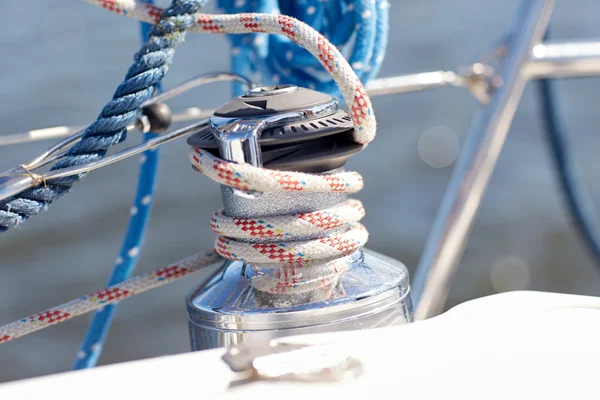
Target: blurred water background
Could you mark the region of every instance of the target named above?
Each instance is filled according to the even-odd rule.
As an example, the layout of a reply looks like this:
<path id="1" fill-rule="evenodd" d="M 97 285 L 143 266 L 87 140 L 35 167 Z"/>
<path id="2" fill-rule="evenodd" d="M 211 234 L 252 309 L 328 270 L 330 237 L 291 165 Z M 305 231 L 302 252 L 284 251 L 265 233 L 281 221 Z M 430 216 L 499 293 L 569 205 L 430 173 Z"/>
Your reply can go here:
<path id="1" fill-rule="evenodd" d="M 450 295 L 448 306 L 500 291 L 526 289 L 595 295 L 600 293 L 600 271 L 578 241 L 566 215 L 549 160 L 538 112 L 538 104 L 530 85 L 518 111 Z M 139 24 L 80 1 L 55 1 L 5 2 L 0 13 L 0 134 L 63 124 L 84 124 L 92 121 L 123 77 L 139 44 Z M 452 169 L 452 165 L 478 104 L 462 89 L 443 89 L 435 91 L 373 99 L 380 130 L 376 141 L 349 162 L 349 168 L 362 172 L 367 185 L 359 195 L 368 212 L 365 222 L 371 234 L 368 247 L 399 259 L 414 270 Z M 138 159 L 132 159 L 93 173 L 50 210 L 0 237 L 0 325 L 104 287 L 113 265 L 127 221 L 138 169 Z M 426 0 L 392 0 L 389 49 L 380 76 L 450 68 L 469 62 L 508 28 L 518 1 Z M 164 145 L 152 222 L 137 272 L 150 270 L 212 246 L 214 235 L 209 226 L 209 217 L 220 205 L 220 191 L 215 184 L 190 169 L 184 141 Z M 105 364 L 189 351 L 184 295 L 207 274 L 199 273 L 170 285 L 123 302 L 99 363 Z M 0 346 L 0 382 L 69 370 L 90 317 L 86 316 Z M 561 108 L 577 157 L 580 175 L 600 208 L 599 116 L 600 78 L 560 81 Z M 164 86 L 169 87 L 200 72 L 228 69 L 228 45 L 225 37 L 190 34 L 186 43 L 180 47 Z M 600 38 L 599 2 L 592 0 L 559 1 L 552 23 L 554 39 Z M 190 106 L 210 107 L 228 101 L 230 88 L 222 83 L 196 91 L 171 103 L 175 109 Z M 1 170 L 30 159 L 48 146 L 48 142 L 0 148 Z"/>

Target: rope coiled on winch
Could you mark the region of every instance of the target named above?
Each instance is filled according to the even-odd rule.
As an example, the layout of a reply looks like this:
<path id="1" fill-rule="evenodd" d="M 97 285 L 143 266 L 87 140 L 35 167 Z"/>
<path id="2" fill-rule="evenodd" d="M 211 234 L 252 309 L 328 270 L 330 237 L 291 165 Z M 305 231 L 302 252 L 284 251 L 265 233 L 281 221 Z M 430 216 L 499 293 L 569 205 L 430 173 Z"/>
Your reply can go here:
<path id="1" fill-rule="evenodd" d="M 254 14 L 236 15 L 218 15 L 196 14 L 196 25 L 190 28 L 206 32 L 227 33 L 239 33 L 259 30 L 262 32 L 285 35 L 307 49 L 318 59 L 338 85 L 351 111 L 354 127 L 353 138 L 359 143 L 368 143 L 375 137 L 376 123 L 371 104 L 362 84 L 348 63 L 334 46 L 309 26 L 292 18 L 284 16 Z M 121 283 L 1 327 L 0 332 L 0 344 L 93 310 L 118 302 L 134 295 L 188 275 L 192 272 L 217 262 L 223 258 L 211 251 L 189 258 L 181 263 L 130 279 Z M 338 192 L 355 193 L 363 187 L 362 177 L 354 171 L 325 175 L 269 170 L 245 164 L 236 164 L 223 161 L 207 153 L 199 157 L 203 150 L 199 149 L 191 154 L 192 162 L 208 176 L 220 183 L 244 190 Z M 125 3 L 111 1 L 111 10 L 149 22 L 155 22 L 162 9 L 153 6 L 132 2 Z M 338 257 L 364 246 L 366 239 L 366 230 L 354 222 L 348 222 L 351 227 L 344 233 L 355 234 L 354 243 L 339 251 Z M 265 291 L 278 291 L 276 282 L 264 281 Z M 283 284 L 283 290 L 293 289 L 294 281 Z M 88 0 L 96 4 L 106 4 L 108 0 Z M 316 277 L 319 282 L 327 282 L 321 275 Z M 238 179 L 231 179 L 231 174 L 240 174 Z M 315 254 L 307 253 L 316 259 Z"/>
<path id="2" fill-rule="evenodd" d="M 323 237 L 312 240 L 298 240 L 291 226 L 283 224 L 283 220 L 279 220 L 279 229 L 287 236 L 286 241 L 250 243 L 226 235 L 217 237 L 215 249 L 224 258 L 241 261 L 254 265 L 267 265 L 275 270 L 255 278 L 251 281 L 255 288 L 272 293 L 289 293 L 312 290 L 324 286 L 333 281 L 347 268 L 347 264 L 337 260 L 356 251 L 366 243 L 368 236 L 366 229 L 356 221 L 349 221 L 350 225 L 344 230 L 328 228 Z M 315 57 L 335 81 L 350 108 L 354 124 L 353 139 L 359 143 L 368 143 L 375 137 L 376 123 L 370 101 L 359 79 L 339 51 L 320 34 L 304 23 L 287 16 L 256 14 L 236 15 L 200 15 L 198 19 L 200 25 L 204 30 L 221 33 L 240 33 L 248 30 L 282 35 L 301 45 Z M 354 172 L 344 172 L 326 175 L 271 170 L 222 160 L 201 149 L 193 149 L 190 154 L 191 161 L 198 170 L 217 182 L 237 189 L 264 192 L 299 191 L 327 193 L 331 192 L 354 193 L 363 188 L 362 176 Z M 240 222 L 277 227 L 275 222 L 268 222 L 266 217 Z M 277 238 L 277 233 L 272 231 L 265 239 Z M 220 234 L 224 233 L 218 225 L 215 230 Z M 302 268 L 302 272 L 295 270 Z"/>
<path id="3" fill-rule="evenodd" d="M 351 199 L 328 209 L 311 212 L 255 218 L 242 218 L 225 216 L 222 210 L 216 212 L 211 219 L 211 226 L 218 235 L 214 249 L 226 259 L 240 261 L 260 267 L 260 275 L 251 280 L 252 287 L 270 293 L 287 293 L 305 292 L 328 286 L 327 282 L 335 282 L 337 277 L 348 268 L 348 263 L 339 260 L 364 246 L 368 238 L 368 233 L 364 226 L 358 222 L 365 214 L 361 201 Z M 262 192 L 283 192 L 355 193 L 363 188 L 362 177 L 355 172 L 345 172 L 330 174 L 313 174 L 272 170 L 222 160 L 201 149 L 191 149 L 190 160 L 196 169 L 218 183 L 238 189 Z M 319 234 L 316 238 L 307 240 L 305 236 Z M 240 239 L 254 239 L 251 243 Z"/>
<path id="4" fill-rule="evenodd" d="M 311 5 L 302 0 L 296 2 L 295 9 L 306 10 L 305 21 L 327 35 L 333 27 L 327 26 L 329 20 L 336 21 L 335 28 L 336 34 L 331 38 L 336 46 L 346 46 L 345 42 L 354 37 L 353 51 L 349 60 L 361 79 L 366 80 L 376 73 L 383 58 L 387 36 L 387 2 L 378 0 L 376 4 L 370 1 L 361 1 L 355 6 L 344 1 L 326 3 L 326 13 L 330 18 L 323 18 L 323 3 L 312 1 Z M 140 220 L 141 210 L 146 210 L 148 196 L 138 195 L 137 204 L 133 207 L 129 233 L 118 258 L 109 284 L 115 284 L 129 277 L 137 258 L 142 235 L 133 235 L 133 241 L 131 233 L 142 233 L 145 223 L 134 225 L 135 219 Z M 115 309 L 109 304 L 98 312 L 91 324 L 87 335 L 80 349 L 75 365 L 76 369 L 88 367 L 95 365 Z M 308 68 L 319 67 L 318 61 L 311 55 L 288 39 L 281 36 L 270 36 L 275 44 L 270 46 L 272 57 L 267 59 L 275 59 L 278 53 L 286 53 L 287 62 L 292 66 L 292 75 L 288 80 L 298 75 L 297 68 L 301 68 L 301 75 Z M 338 262 L 330 269 L 325 267 L 320 269 L 319 274 L 312 274 L 313 280 L 325 281 L 324 274 L 331 278 L 345 268 Z M 314 77 L 330 84 L 322 85 L 318 89 L 330 92 L 338 91 L 328 74 L 322 72 Z M 330 210 L 322 216 L 340 221 L 345 217 L 343 206 L 340 210 Z M 238 53 L 233 63 L 233 69 L 237 71 L 236 65 L 250 65 L 247 58 Z M 276 73 L 264 70 L 264 64 L 262 76 L 268 81 L 278 81 Z M 252 46 L 244 46 L 243 50 L 249 52 L 249 56 L 257 54 L 261 46 L 256 44 Z M 262 276 L 253 281 L 255 287 L 270 290 L 263 285 L 269 281 Z M 265 35 L 263 34 L 245 34 L 231 37 L 233 41 L 237 40 L 241 43 L 247 40 L 249 35 Z M 300 76 L 301 83 L 310 86 L 315 86 L 312 80 L 304 79 Z M 282 10 L 288 14 L 291 2 L 282 3 Z M 302 290 L 310 290 L 311 284 L 296 286 Z M 360 203 L 349 211 L 355 211 L 359 206 L 363 213 L 354 222 L 365 214 Z M 288 225 L 283 221 L 277 221 L 277 225 L 285 229 Z M 311 275 L 305 271 L 303 275 L 304 283 Z M 340 15 L 344 15 L 344 23 L 337 23 Z M 260 1 L 261 8 L 272 1 Z M 156 154 L 151 152 L 148 160 L 156 158 Z M 254 7 L 256 3 L 250 2 L 244 6 Z M 238 8 L 240 3 L 236 2 L 230 6 Z M 232 237 L 225 232 L 220 232 L 223 236 Z M 139 194 L 145 190 L 141 185 Z M 258 67 L 258 62 L 251 65 Z M 151 0 L 143 1 L 152 4 Z M 320 17 L 314 19 L 313 14 Z M 316 214 L 311 218 L 319 218 Z M 344 37 L 339 36 L 344 31 Z M 294 57 L 289 57 L 291 51 Z M 308 227 L 315 226 L 309 223 Z"/>
<path id="5" fill-rule="evenodd" d="M 367 231 L 358 221 L 364 217 L 365 211 L 360 201 L 351 199 L 338 205 L 319 211 L 255 218 L 228 217 L 221 209 L 211 217 L 211 227 L 219 236 L 216 242 L 216 249 L 223 257 L 251 263 L 260 274 L 252 279 L 251 283 L 254 288 L 267 293 L 287 293 L 306 292 L 326 287 L 347 269 L 348 263 L 338 261 L 338 257 L 352 253 L 367 241 Z M 316 235 L 318 239 L 310 241 L 296 239 Z M 330 254 L 335 259 L 330 262 L 323 262 Z M 197 157 L 199 152 L 195 151 L 191 158 Z M 317 262 L 311 267 L 311 258 Z"/>
<path id="6" fill-rule="evenodd" d="M 124 80 L 117 88 L 111 101 L 105 105 L 96 121 L 86 129 L 80 141 L 70 148 L 66 155 L 60 158 L 50 169 L 54 170 L 96 161 L 104 157 L 108 148 L 124 140 L 126 136 L 126 127 L 135 121 L 142 104 L 153 96 L 156 86 L 166 74 L 177 45 L 184 41 L 186 30 L 196 23 L 195 15 L 206 0 L 174 0 L 168 9 L 151 8 L 155 25 L 152 28 L 148 39 L 141 49 L 134 57 L 134 62 L 128 71 Z M 73 184 L 82 178 L 84 174 L 51 180 L 43 186 L 28 190 L 11 199 L 0 204 L 0 233 L 21 223 L 28 218 L 39 213 L 45 209 L 56 199 L 67 192 Z M 117 2 L 103 1 L 106 7 Z"/>

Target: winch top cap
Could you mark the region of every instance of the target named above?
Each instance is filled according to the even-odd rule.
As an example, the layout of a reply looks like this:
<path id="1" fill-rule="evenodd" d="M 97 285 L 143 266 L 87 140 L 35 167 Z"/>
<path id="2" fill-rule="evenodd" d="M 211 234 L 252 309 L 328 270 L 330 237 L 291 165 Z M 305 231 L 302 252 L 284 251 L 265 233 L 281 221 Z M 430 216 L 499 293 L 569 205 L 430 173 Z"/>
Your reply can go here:
<path id="1" fill-rule="evenodd" d="M 187 142 L 191 147 L 206 149 L 214 155 L 227 158 L 228 150 L 232 145 L 230 139 L 236 134 L 244 129 L 255 126 L 261 121 L 271 121 L 254 134 L 257 146 L 255 159 L 260 159 L 260 165 L 264 168 L 313 173 L 321 173 L 341 168 L 349 157 L 359 152 L 364 146 L 353 141 L 351 136 L 355 126 L 348 111 L 338 110 L 338 101 L 330 95 L 293 85 L 279 85 L 255 88 L 240 96 L 216 110 L 211 120 L 212 124 L 188 138 Z M 234 162 L 252 163 L 247 143 L 249 138 L 243 134 L 240 138 L 246 145 L 242 145 L 244 156 Z M 218 126 L 222 126 L 227 130 L 226 134 L 221 133 Z M 278 120 L 277 116 L 289 116 Z"/>
<path id="2" fill-rule="evenodd" d="M 330 95 L 309 89 L 295 86 L 296 85 L 277 85 L 279 86 L 259 87 L 255 88 L 225 104 L 216 110 L 214 114 L 215 116 L 227 118 L 240 118 L 256 116 L 266 116 L 285 112 L 302 110 L 320 106 L 325 106 L 331 103 L 331 114 L 337 111 L 337 100 Z"/>

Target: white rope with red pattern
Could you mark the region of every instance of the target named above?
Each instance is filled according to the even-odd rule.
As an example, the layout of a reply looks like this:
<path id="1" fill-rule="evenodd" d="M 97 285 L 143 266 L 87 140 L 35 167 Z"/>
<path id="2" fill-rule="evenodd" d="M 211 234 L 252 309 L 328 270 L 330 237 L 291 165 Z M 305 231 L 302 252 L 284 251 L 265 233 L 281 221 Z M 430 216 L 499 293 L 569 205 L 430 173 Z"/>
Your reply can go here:
<path id="1" fill-rule="evenodd" d="M 344 257 L 364 245 L 368 237 L 366 230 L 358 221 L 364 216 L 364 209 L 358 200 L 349 201 L 327 210 L 261 219 L 228 218 L 221 213 L 214 214 L 211 225 L 218 234 L 216 250 L 187 258 L 179 263 L 137 276 L 126 281 L 0 327 L 0 344 L 64 321 L 181 278 L 197 270 L 218 262 L 221 257 L 263 263 L 274 266 L 275 272 L 258 276 L 251 281 L 256 289 L 272 293 L 286 293 L 326 288 L 330 290 L 337 278 L 347 267 Z M 196 31 L 211 33 L 237 33 L 260 32 L 284 35 L 307 49 L 317 58 L 339 86 L 343 96 L 350 108 L 355 128 L 353 138 L 357 143 L 369 143 L 375 136 L 376 122 L 370 101 L 361 83 L 347 62 L 335 47 L 314 29 L 292 17 L 263 14 L 217 15 L 198 14 Z M 355 193 L 363 188 L 362 176 L 354 172 L 320 175 L 269 170 L 223 161 L 198 148 L 190 154 L 191 161 L 199 170 L 217 182 L 243 190 L 329 192 Z M 162 12 L 162 8 L 130 0 L 86 0 L 111 11 L 151 23 L 157 23 Z M 324 234 L 319 239 L 286 243 L 248 243 L 235 241 L 235 238 L 271 238 L 310 234 L 317 232 Z M 309 268 L 318 259 L 318 268 Z"/>
<path id="2" fill-rule="evenodd" d="M 0 344 L 4 343 L 55 324 L 62 322 L 112 303 L 118 302 L 132 296 L 163 285 L 186 276 L 200 269 L 216 263 L 222 259 L 215 251 L 195 255 L 179 262 L 135 277 L 120 283 L 41 312 L 35 314 L 4 326 L 0 327 Z"/>
<path id="3" fill-rule="evenodd" d="M 242 14 L 222 15 L 197 13 L 197 26 L 190 28 L 191 31 L 216 34 L 236 34 L 256 32 L 284 35 L 306 49 L 317 58 L 339 87 L 342 94 L 351 111 L 351 115 L 355 126 L 354 137 L 355 141 L 362 144 L 370 142 L 374 139 L 376 131 L 376 122 L 370 101 L 362 84 L 347 61 L 331 43 L 317 31 L 308 25 L 294 18 L 288 16 L 268 14 Z M 104 8 L 116 13 L 154 24 L 158 21 L 163 9 L 156 6 L 137 2 L 133 0 L 86 0 L 87 2 Z"/>
<path id="4" fill-rule="evenodd" d="M 256 218 L 240 218 L 224 216 L 222 210 L 215 213 L 211 220 L 211 226 L 218 235 L 214 249 L 226 259 L 242 261 L 255 266 L 260 275 L 251 280 L 251 285 L 256 289 L 270 293 L 284 293 L 288 294 L 306 292 L 319 288 L 330 290 L 326 282 L 332 283 L 347 267 L 347 263 L 341 262 L 340 258 L 351 254 L 364 245 L 368 239 L 368 231 L 358 222 L 364 215 L 364 208 L 358 200 L 350 200 L 329 209 L 297 214 Z M 321 192 L 354 193 L 363 188 L 362 177 L 355 172 L 344 172 L 332 174 L 312 174 L 265 169 L 246 164 L 238 164 L 222 160 L 202 149 L 191 149 L 190 160 L 196 169 L 220 184 L 243 190 L 251 190 L 261 192 Z M 297 240 L 310 235 L 317 238 L 310 240 Z M 250 241 L 242 239 L 255 239 Z"/>
<path id="5" fill-rule="evenodd" d="M 318 219 L 302 226 L 307 230 L 300 233 L 295 232 L 301 218 L 286 220 L 279 216 L 278 220 L 252 219 L 237 222 L 246 226 L 255 236 L 236 237 L 234 230 L 224 231 L 218 224 L 215 229 L 219 236 L 216 241 L 215 250 L 225 258 L 260 265 L 259 270 L 275 270 L 251 280 L 254 288 L 273 293 L 291 293 L 312 290 L 317 286 L 324 286 L 324 281 L 334 282 L 336 276 L 342 273 L 344 263 L 337 261 L 326 262 L 349 255 L 364 245 L 368 238 L 367 230 L 358 222 L 364 212 L 350 221 L 337 220 L 342 226 L 325 228 Z M 334 46 L 318 32 L 306 24 L 291 17 L 279 15 L 261 14 L 214 15 L 198 13 L 196 19 L 197 25 L 189 30 L 209 33 L 232 34 L 255 32 L 284 35 L 309 51 L 317 58 L 336 83 L 349 107 L 354 126 L 353 139 L 362 144 L 372 141 L 376 132 L 376 122 L 370 101 L 362 84 L 346 60 Z M 270 170 L 232 163 L 222 160 L 201 149 L 195 149 L 189 153 L 192 163 L 198 170 L 217 182 L 237 189 L 264 192 L 298 191 L 327 193 L 332 192 L 355 193 L 363 188 L 362 176 L 354 172 L 320 175 Z M 162 8 L 133 1 L 99 0 L 86 0 L 91 3 L 121 14 L 152 23 L 158 22 Z M 311 240 L 298 240 L 298 236 L 320 234 L 318 238 Z M 331 218 L 331 214 L 321 212 L 317 214 L 323 218 Z M 237 239 L 266 239 L 259 243 Z M 278 227 L 275 230 L 263 228 L 268 226 Z"/>
<path id="6" fill-rule="evenodd" d="M 223 210 L 215 212 L 211 219 L 211 227 L 218 234 L 230 238 L 243 238 L 248 239 L 266 237 L 279 237 L 283 238 L 293 235 L 308 235 L 317 232 L 326 232 L 332 229 L 349 229 L 364 216 L 365 212 L 361 202 L 353 198 L 339 205 L 319 211 L 287 215 L 266 217 L 259 220 L 248 218 L 232 217 L 224 215 Z"/>

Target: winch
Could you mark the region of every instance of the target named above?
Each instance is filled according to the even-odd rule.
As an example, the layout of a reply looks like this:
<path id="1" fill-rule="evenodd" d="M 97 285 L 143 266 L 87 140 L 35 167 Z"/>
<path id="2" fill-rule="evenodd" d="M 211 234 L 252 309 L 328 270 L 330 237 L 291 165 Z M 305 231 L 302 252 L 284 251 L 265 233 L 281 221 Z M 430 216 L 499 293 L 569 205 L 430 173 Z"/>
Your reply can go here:
<path id="1" fill-rule="evenodd" d="M 285 240 L 288 249 L 300 242 L 326 238 L 344 231 L 346 224 L 337 223 L 335 213 L 327 211 L 355 205 L 343 192 L 316 193 L 302 191 L 302 183 L 290 180 L 281 184 L 297 186 L 298 191 L 256 192 L 222 185 L 223 209 L 212 221 L 213 229 L 218 231 L 223 220 L 247 234 L 234 239 L 250 245 L 274 261 L 262 263 L 246 262 L 238 255 L 227 261 L 208 279 L 189 294 L 187 300 L 192 347 L 196 350 L 233 345 L 249 341 L 308 333 L 369 328 L 405 323 L 412 320 L 408 273 L 405 266 L 397 260 L 360 247 L 341 256 L 303 263 L 294 258 L 281 256 L 280 241 Z M 337 100 L 329 95 L 292 85 L 254 88 L 216 110 L 210 120 L 209 127 L 188 138 L 188 144 L 195 149 L 201 149 L 225 161 L 251 165 L 275 171 L 294 171 L 325 175 L 343 171 L 346 160 L 365 146 L 352 141 L 353 122 L 349 113 L 339 108 Z M 313 232 L 279 232 L 278 227 L 264 221 L 289 215 L 307 217 L 302 222 L 328 228 Z M 228 236 L 223 234 L 222 242 L 228 243 Z M 240 178 L 233 175 L 227 178 L 233 181 Z"/>

